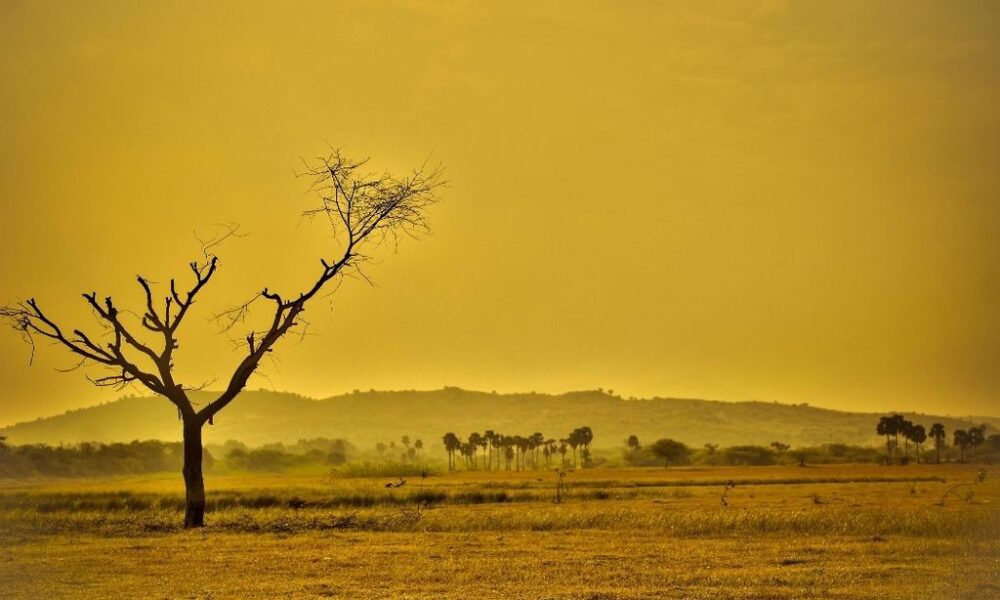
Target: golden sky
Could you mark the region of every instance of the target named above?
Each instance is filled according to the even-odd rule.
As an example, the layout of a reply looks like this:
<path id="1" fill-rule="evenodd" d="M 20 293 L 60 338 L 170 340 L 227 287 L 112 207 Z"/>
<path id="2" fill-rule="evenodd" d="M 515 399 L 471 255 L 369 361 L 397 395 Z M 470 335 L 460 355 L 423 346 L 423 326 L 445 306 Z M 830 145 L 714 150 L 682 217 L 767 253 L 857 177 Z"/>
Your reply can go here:
<path id="1" fill-rule="evenodd" d="M 294 171 L 331 144 L 398 172 L 430 159 L 445 164 L 450 185 L 433 215 L 434 235 L 384 254 L 370 270 L 378 287 L 348 280 L 330 303 L 311 306 L 309 338 L 286 342 L 255 386 L 320 396 L 355 389 L 437 388 L 445 384 L 496 391 L 558 391 L 602 387 L 624 394 L 772 400 L 860 410 L 910 409 L 957 414 L 1000 412 L 1000 5 L 994 2 L 736 2 L 717 9 L 694 2 L 25 2 L 0 2 L 0 196 L 3 200 L 0 302 L 31 296 L 68 323 L 92 324 L 79 293 L 93 290 L 139 307 L 138 272 L 157 282 L 182 275 L 216 223 L 239 222 L 251 235 L 221 247 L 222 268 L 188 322 L 177 360 L 183 382 L 224 381 L 238 358 L 206 319 L 212 313 L 267 286 L 291 292 L 308 282 L 330 242 L 321 228 L 298 218 L 311 199 Z M 91 387 L 80 373 L 58 374 L 74 362 L 58 348 L 41 347 L 31 369 L 27 348 L 11 332 L 0 337 L 0 425 L 115 398 L 119 394 Z"/>

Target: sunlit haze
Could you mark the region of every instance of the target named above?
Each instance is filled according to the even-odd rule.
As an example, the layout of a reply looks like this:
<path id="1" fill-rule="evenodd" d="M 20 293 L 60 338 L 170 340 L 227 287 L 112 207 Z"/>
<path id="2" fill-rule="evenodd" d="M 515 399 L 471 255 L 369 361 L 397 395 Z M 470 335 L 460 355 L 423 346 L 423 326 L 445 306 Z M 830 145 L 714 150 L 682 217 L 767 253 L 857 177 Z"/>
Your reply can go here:
<path id="1" fill-rule="evenodd" d="M 299 216 L 313 201 L 301 163 L 335 146 L 393 172 L 441 163 L 449 183 L 431 212 L 432 234 L 384 249 L 366 269 L 376 285 L 348 278 L 330 299 L 310 305 L 308 336 L 285 339 L 250 386 L 323 397 L 356 389 L 432 389 L 447 385 L 479 390 L 558 392 L 602 387 L 622 395 L 800 402 L 837 409 L 997 415 L 1000 402 L 1000 4 L 989 2 L 772 2 L 760 5 L 638 2 L 514 3 L 438 2 L 341 3 L 27 2 L 0 3 L 0 192 L 3 202 L 0 304 L 34 296 L 52 317 L 96 329 L 80 293 L 94 291 L 138 312 L 144 299 L 135 274 L 159 283 L 190 277 L 187 266 L 222 223 L 238 223 L 248 235 L 219 246 L 220 268 L 181 332 L 176 368 L 183 383 L 221 389 L 240 356 L 208 317 L 269 287 L 290 294 L 309 284 L 335 244 L 322 225 Z M 30 347 L 6 330 L 0 338 L 0 425 L 108 401 L 126 393 L 92 387 L 82 373 L 56 373 L 75 364 L 65 350 L 40 343 L 29 369 Z"/>

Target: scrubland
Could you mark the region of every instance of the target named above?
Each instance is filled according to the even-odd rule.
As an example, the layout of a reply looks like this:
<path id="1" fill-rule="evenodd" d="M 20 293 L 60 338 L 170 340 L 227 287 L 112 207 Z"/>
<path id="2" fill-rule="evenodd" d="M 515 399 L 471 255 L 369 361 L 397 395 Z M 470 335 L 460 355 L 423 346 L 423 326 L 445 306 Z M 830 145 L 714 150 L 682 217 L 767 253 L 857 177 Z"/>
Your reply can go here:
<path id="1" fill-rule="evenodd" d="M 346 477 L 341 474 L 228 475 L 210 477 L 208 527 L 198 531 L 181 530 L 183 492 L 179 475 L 90 480 L 8 480 L 0 484 L 0 596 L 7 598 L 622 598 L 1000 598 L 1000 469 L 959 465 L 839 466 L 802 467 L 589 469 L 568 473 L 564 500 L 556 505 L 554 471 L 468 472 L 409 478 L 401 488 L 386 488 L 387 478 Z"/>

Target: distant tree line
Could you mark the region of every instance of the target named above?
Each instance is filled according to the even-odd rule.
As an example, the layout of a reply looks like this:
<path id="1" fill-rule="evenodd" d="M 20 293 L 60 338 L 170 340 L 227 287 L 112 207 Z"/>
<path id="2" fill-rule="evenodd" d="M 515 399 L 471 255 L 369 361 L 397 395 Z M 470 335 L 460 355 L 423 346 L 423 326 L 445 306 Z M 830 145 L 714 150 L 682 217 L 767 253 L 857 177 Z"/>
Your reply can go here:
<path id="1" fill-rule="evenodd" d="M 8 478 L 41 476 L 70 477 L 139 474 L 159 472 L 179 472 L 183 464 L 183 445 L 179 442 L 154 441 L 106 444 L 96 443 L 83 443 L 71 446 L 52 446 L 47 444 L 9 445 L 0 440 L 0 477 Z M 205 452 L 205 468 L 211 468 L 215 462 L 210 453 Z"/>
<path id="2" fill-rule="evenodd" d="M 447 456 L 449 471 L 456 471 L 460 459 L 468 470 L 519 470 L 550 468 L 555 465 L 563 468 L 592 467 L 591 445 L 594 439 L 592 430 L 588 425 L 572 430 L 566 437 L 558 439 L 546 437 L 542 432 L 536 432 L 527 436 L 501 434 L 489 429 L 483 433 L 472 432 L 465 441 L 449 431 L 442 439 Z"/>
<path id="3" fill-rule="evenodd" d="M 271 443 L 255 448 L 250 448 L 238 441 L 230 440 L 221 446 L 222 467 L 229 470 L 259 472 L 281 472 L 299 468 L 336 466 L 347 462 L 355 450 L 354 446 L 342 439 L 314 438 L 300 440 L 294 444 Z"/>
<path id="4" fill-rule="evenodd" d="M 183 446 L 181 442 L 167 442 L 154 440 L 125 443 L 87 443 L 53 446 L 47 444 L 9 445 L 0 435 L 0 478 L 31 477 L 82 477 L 177 472 L 183 468 Z M 344 464 L 355 450 L 352 445 L 341 439 L 314 438 L 301 440 L 288 446 L 277 442 L 252 449 L 239 441 L 230 440 L 220 445 L 206 447 L 204 461 L 205 469 L 263 472 L 278 472 L 296 468 L 320 467 Z"/>
<path id="5" fill-rule="evenodd" d="M 739 445 L 722 448 L 717 444 L 707 442 L 702 448 L 694 448 L 676 440 L 663 438 L 644 445 L 636 435 L 630 435 L 624 442 L 623 457 L 625 464 L 633 466 L 676 466 L 687 465 L 720 466 L 759 466 L 781 464 L 808 464 L 910 462 L 940 462 L 948 447 L 947 431 L 941 423 L 934 423 L 928 428 L 911 422 L 899 414 L 881 417 L 876 429 L 878 434 L 886 437 L 886 449 L 882 451 L 875 447 L 835 443 L 793 448 L 788 444 L 776 440 L 768 446 L 756 445 Z M 971 460 L 983 461 L 1000 460 L 1000 433 L 989 434 L 990 425 L 983 425 L 953 431 L 952 437 L 958 460 L 964 462 Z M 932 444 L 931 450 L 924 447 L 927 443 Z"/>
<path id="6" fill-rule="evenodd" d="M 877 434 L 886 438 L 885 462 L 890 464 L 895 462 L 905 464 L 911 460 L 911 445 L 913 449 L 913 459 L 918 463 L 927 461 L 923 451 L 923 445 L 929 438 L 932 442 L 934 463 L 941 463 L 941 452 L 947 448 L 947 431 L 942 423 L 933 423 L 928 430 L 922 424 L 915 424 L 900 414 L 881 416 L 876 426 Z M 1000 450 L 1000 434 L 994 434 L 987 437 L 988 424 L 962 429 L 957 429 L 952 433 L 953 445 L 959 452 L 958 462 L 966 462 L 971 451 L 971 458 L 976 459 L 982 446 L 988 442 L 991 450 Z M 900 454 L 900 439 L 904 451 Z"/>
<path id="7" fill-rule="evenodd" d="M 393 440 L 387 443 L 383 442 L 376 442 L 375 449 L 380 459 L 397 459 L 403 463 L 412 463 L 421 459 L 424 446 L 423 440 L 419 439 L 411 440 L 410 435 L 403 435 L 400 440 L 401 448 Z"/>
<path id="8" fill-rule="evenodd" d="M 625 464 L 632 466 L 680 466 L 687 465 L 710 466 L 762 466 L 784 464 L 878 463 L 883 459 L 882 454 L 877 448 L 834 443 L 792 449 L 789 444 L 775 441 L 768 446 L 756 445 L 737 445 L 723 448 L 714 443 L 707 443 L 699 448 L 688 446 L 681 442 L 667 438 L 657 440 L 649 445 L 643 445 L 635 434 L 625 440 L 623 454 Z"/>

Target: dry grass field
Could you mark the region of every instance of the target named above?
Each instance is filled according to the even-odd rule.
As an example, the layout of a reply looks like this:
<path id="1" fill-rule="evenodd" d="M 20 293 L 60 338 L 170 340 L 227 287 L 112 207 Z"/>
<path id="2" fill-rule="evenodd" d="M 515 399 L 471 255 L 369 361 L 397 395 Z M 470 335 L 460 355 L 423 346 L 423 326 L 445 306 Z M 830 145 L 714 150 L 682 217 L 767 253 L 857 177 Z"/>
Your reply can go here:
<path id="1" fill-rule="evenodd" d="M 1000 470 L 987 468 L 985 481 L 977 482 L 977 467 L 954 465 L 900 467 L 854 466 L 586 470 L 568 474 L 569 491 L 561 504 L 554 504 L 555 478 L 553 472 L 467 473 L 410 479 L 399 489 L 385 489 L 386 479 L 296 475 L 210 476 L 208 527 L 201 531 L 181 531 L 181 480 L 175 475 L 129 479 L 0 482 L 0 598 L 533 598 L 626 599 L 959 598 L 1000 598 Z"/>

